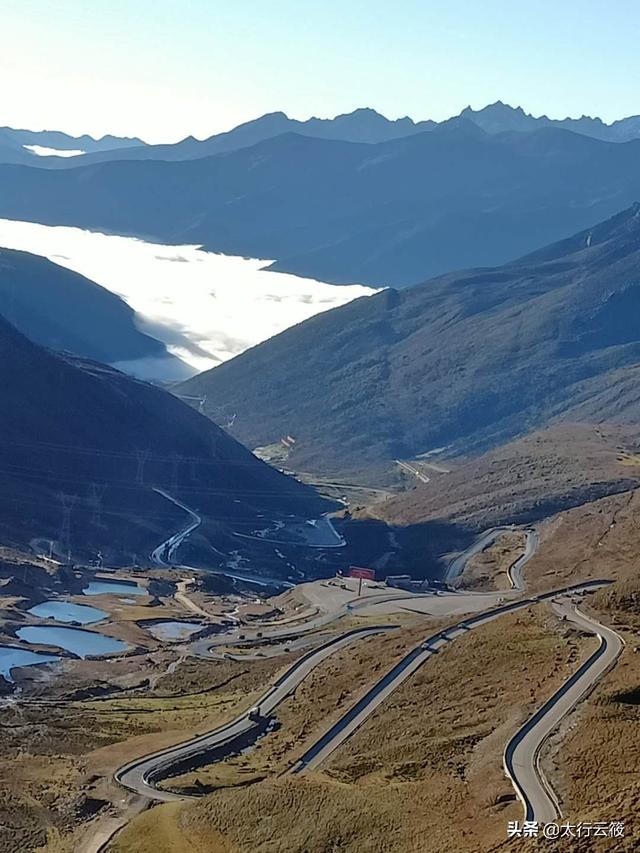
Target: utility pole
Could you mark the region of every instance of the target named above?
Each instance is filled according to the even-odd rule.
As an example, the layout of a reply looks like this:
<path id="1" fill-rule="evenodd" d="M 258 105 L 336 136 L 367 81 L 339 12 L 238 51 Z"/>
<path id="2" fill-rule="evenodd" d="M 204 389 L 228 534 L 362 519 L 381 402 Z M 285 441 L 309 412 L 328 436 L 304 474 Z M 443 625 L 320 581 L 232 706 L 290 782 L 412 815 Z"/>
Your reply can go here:
<path id="1" fill-rule="evenodd" d="M 150 449 L 136 451 L 137 465 L 136 485 L 144 486 L 144 471 L 145 465 L 150 455 Z"/>
<path id="2" fill-rule="evenodd" d="M 60 534 L 60 541 L 63 548 L 67 548 L 69 560 L 70 563 L 71 539 L 71 517 L 73 508 L 77 499 L 77 495 L 72 495 L 61 493 L 58 496 L 62 506 L 63 514 L 62 524 Z"/>
<path id="3" fill-rule="evenodd" d="M 102 484 L 90 483 L 90 490 L 89 505 L 91 506 L 92 510 L 91 524 L 95 526 L 102 526 L 101 519 L 101 509 L 103 496 L 107 488 L 106 484 Z"/>

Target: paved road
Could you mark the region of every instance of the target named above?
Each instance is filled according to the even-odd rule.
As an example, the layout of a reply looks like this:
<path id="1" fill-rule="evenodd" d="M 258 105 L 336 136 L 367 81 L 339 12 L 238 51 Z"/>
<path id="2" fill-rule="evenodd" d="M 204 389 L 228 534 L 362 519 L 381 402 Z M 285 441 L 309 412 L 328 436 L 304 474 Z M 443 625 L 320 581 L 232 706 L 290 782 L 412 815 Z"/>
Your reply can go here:
<path id="1" fill-rule="evenodd" d="M 395 459 L 396 464 L 406 471 L 414 476 L 420 481 L 425 484 L 430 482 L 430 478 L 419 470 L 416 466 L 401 460 Z"/>
<path id="2" fill-rule="evenodd" d="M 294 545 L 320 549 L 329 549 L 346 547 L 347 543 L 343 536 L 336 530 L 329 515 L 324 515 L 319 518 L 306 520 L 287 525 L 281 529 L 285 534 L 289 530 L 290 534 L 289 538 L 278 538 L 277 530 L 271 535 L 246 534 L 235 532 L 234 536 L 241 538 L 273 544 Z M 300 541 L 291 535 L 292 531 L 304 541 Z"/>
<path id="3" fill-rule="evenodd" d="M 298 623 L 295 627 L 278 629 L 270 631 L 265 625 L 261 626 L 262 639 L 285 639 L 299 636 L 325 626 L 349 614 L 387 604 L 416 603 L 427 600 L 442 603 L 448 596 L 443 594 L 435 597 L 433 592 L 423 594 L 399 591 L 379 592 L 371 589 L 366 595 L 344 600 L 336 599 L 329 612 L 313 614 L 308 620 Z M 463 599 L 468 598 L 469 610 L 479 609 L 478 600 L 492 598 L 498 602 L 509 596 L 523 592 L 525 588 L 521 570 L 536 552 L 538 545 L 538 535 L 534 529 L 525 529 L 526 541 L 524 552 L 508 570 L 508 574 L 511 590 L 502 592 L 457 592 L 448 594 L 454 601 L 454 610 L 464 610 Z M 454 570 L 456 576 L 462 572 L 468 560 L 488 547 L 504 532 L 511 532 L 521 528 L 509 527 L 497 527 L 484 532 L 468 548 L 451 562 L 447 576 Z M 249 644 L 256 641 L 256 630 L 240 628 L 217 638 L 196 641 L 198 654 L 206 657 L 208 649 L 218 645 L 233 645 L 243 642 Z M 245 637 L 245 641 L 239 641 L 239 633 Z"/>
<path id="4" fill-rule="evenodd" d="M 427 601 L 443 605 L 443 612 L 438 615 L 444 615 L 452 608 L 454 612 L 467 612 L 481 609 L 483 596 L 499 601 L 510 593 L 456 593 L 444 594 L 403 592 L 399 591 L 372 593 L 337 603 L 327 612 L 316 615 L 294 626 L 290 625 L 269 630 L 268 625 L 241 626 L 217 635 L 196 640 L 189 644 L 190 652 L 201 657 L 216 657 L 215 647 L 220 646 L 249 646 L 275 640 L 281 641 L 306 635 L 325 627 L 349 615 L 357 614 L 361 611 L 366 611 L 365 615 L 377 617 L 376 607 L 389 605 L 391 613 L 396 606 L 415 604 Z"/>
<path id="5" fill-rule="evenodd" d="M 540 767 L 540 754 L 545 741 L 562 720 L 594 687 L 616 662 L 623 648 L 623 641 L 617 633 L 581 612 L 569 598 L 561 598 L 551 605 L 559 615 L 586 632 L 594 634 L 600 639 L 598 648 L 562 685 L 559 689 L 524 725 L 508 743 L 504 753 L 504 765 L 523 807 L 525 820 L 533 820 L 544 823 L 556 821 L 562 815 L 557 798 Z"/>
<path id="6" fill-rule="evenodd" d="M 158 790 L 153 786 L 156 782 L 171 775 L 174 770 L 187 769 L 192 761 L 194 765 L 200 757 L 222 751 L 233 742 L 251 734 L 254 728 L 258 734 L 259 726 L 249 718 L 249 709 L 225 725 L 213 731 L 178 745 L 131 762 L 116 772 L 115 779 L 126 788 L 154 800 L 167 801 L 182 799 L 180 795 Z M 268 717 L 285 698 L 290 695 L 315 667 L 329 656 L 353 642 L 391 629 L 398 626 L 384 625 L 353 630 L 329 641 L 322 646 L 313 650 L 294 663 L 265 693 L 256 703 L 262 718 Z"/>
<path id="7" fill-rule="evenodd" d="M 176 591 L 173 598 L 186 609 L 197 615 L 212 621 L 220 622 L 222 618 L 209 613 L 192 600 L 187 594 L 187 588 L 194 583 L 194 579 L 190 580 L 176 581 Z"/>
<path id="8" fill-rule="evenodd" d="M 186 512 L 191 519 L 188 525 L 170 537 L 158 546 L 151 554 L 152 561 L 158 565 L 165 566 L 170 565 L 174 554 L 189 534 L 199 527 L 202 522 L 201 518 L 198 514 L 163 490 L 155 487 L 154 491 Z"/>
<path id="9" fill-rule="evenodd" d="M 445 582 L 450 583 L 462 574 L 469 559 L 485 550 L 493 544 L 501 534 L 509 532 L 513 533 L 522 529 L 514 525 L 491 528 L 485 531 L 473 542 L 471 546 L 450 562 L 445 577 Z M 526 529 L 527 541 L 524 553 L 509 571 L 509 580 L 513 590 L 520 591 L 524 589 L 520 572 L 521 568 L 533 555 L 537 549 L 538 541 L 537 533 L 532 529 Z M 518 563 L 520 568 L 516 571 L 512 571 Z"/>
<path id="10" fill-rule="evenodd" d="M 508 580 L 512 589 L 518 591 L 524 591 L 526 587 L 522 573 L 523 568 L 529 560 L 533 557 L 537 550 L 539 542 L 538 532 L 534 529 L 530 528 L 525 531 L 526 535 L 526 540 L 524 553 L 511 565 L 507 571 Z"/>
<path id="11" fill-rule="evenodd" d="M 340 718 L 322 737 L 312 745 L 291 769 L 291 773 L 300 773 L 315 769 L 327 759 L 358 727 L 362 725 L 383 701 L 420 667 L 426 660 L 448 643 L 471 630 L 497 618 L 504 614 L 542 602 L 567 592 L 578 594 L 606 585 L 611 582 L 606 580 L 598 580 L 583 583 L 535 596 L 517 600 L 467 618 L 450 627 L 430 636 L 411 651 L 387 673 L 373 685 L 363 698 Z"/>
<path id="12" fill-rule="evenodd" d="M 309 618 L 294 625 L 285 625 L 273 628 L 268 623 L 253 627 L 240 626 L 222 634 L 193 641 L 189 646 L 190 652 L 200 657 L 220 659 L 215 646 L 251 646 L 257 642 L 282 641 L 304 636 L 327 626 L 348 615 L 363 611 L 375 617 L 381 606 L 391 611 L 395 606 L 414 605 L 418 612 L 422 603 L 428 604 L 438 615 L 476 611 L 520 593 L 524 590 L 521 574 L 522 568 L 536 551 L 538 540 L 536 531 L 529 529 L 524 553 L 510 569 L 511 590 L 484 593 L 463 591 L 434 595 L 434 591 L 422 594 L 410 592 L 372 589 L 360 597 L 350 597 L 341 589 L 335 588 L 336 595 L 327 611 L 310 614 Z M 464 552 L 453 563 L 465 565 L 468 559 L 486 548 L 502 533 L 514 528 L 500 527 L 485 532 Z M 320 601 L 314 601 L 314 606 L 319 607 Z M 325 597 L 325 604 L 331 599 Z"/>

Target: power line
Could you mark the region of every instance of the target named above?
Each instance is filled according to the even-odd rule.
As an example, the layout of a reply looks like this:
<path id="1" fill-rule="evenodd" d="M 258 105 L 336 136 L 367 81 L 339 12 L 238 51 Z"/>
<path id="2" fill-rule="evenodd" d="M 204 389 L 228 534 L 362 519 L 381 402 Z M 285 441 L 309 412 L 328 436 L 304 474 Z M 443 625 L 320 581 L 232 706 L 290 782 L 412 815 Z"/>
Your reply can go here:
<path id="1" fill-rule="evenodd" d="M 314 491 L 312 486 L 306 486 L 312 494 L 303 494 L 306 484 L 293 478 L 288 479 L 298 484 L 297 488 L 289 489 L 285 488 L 277 489 L 241 488 L 231 486 L 226 489 L 203 486 L 180 486 L 180 492 L 203 496 L 212 495 L 238 497 L 270 497 L 283 498 L 287 496 L 294 497 L 298 500 L 318 500 L 322 498 Z M 63 481 L 68 484 L 77 484 L 86 485 L 87 478 L 72 477 L 58 472 L 46 472 L 36 469 L 14 466 L 10 468 L 0 468 L 0 473 L 19 479 L 35 478 L 37 480 L 51 480 L 57 482 Z M 143 483 L 142 487 L 137 481 L 113 479 L 106 485 L 110 488 L 137 491 L 147 488 Z"/>
<path id="2" fill-rule="evenodd" d="M 133 507 L 126 511 L 102 509 L 101 514 L 105 516 L 124 519 L 134 524 L 140 519 L 149 520 L 155 520 L 159 522 L 175 522 L 176 514 L 156 512 L 150 512 L 142 507 Z M 254 530 L 260 521 L 268 525 L 268 519 L 258 519 L 254 516 L 249 517 L 213 515 L 208 512 L 204 514 L 207 521 L 224 523 L 238 527 L 247 526 Z M 27 506 L 37 506 L 41 509 L 44 501 L 42 497 L 17 497 L 13 495 L 7 495 L 7 500 L 11 505 L 20 504 Z M 2 496 L 0 496 L 0 505 L 2 502 Z M 76 512 L 81 511 L 77 508 Z"/>
<path id="3" fill-rule="evenodd" d="M 21 447 L 27 449 L 41 449 L 49 452 L 56 451 L 83 456 L 91 456 L 114 459 L 130 460 L 138 458 L 139 450 L 128 452 L 61 444 L 39 441 L 23 442 L 3 438 L 3 446 Z M 183 460 L 203 465 L 246 466 L 256 466 L 256 458 L 248 448 L 239 443 L 240 452 L 247 458 L 212 458 L 208 456 L 184 456 Z M 148 453 L 147 462 L 166 462 L 176 450 L 169 451 L 165 454 L 153 454 L 150 449 L 142 452 Z M 223 432 L 218 436 L 214 436 L 214 441 L 219 441 L 223 436 Z"/>

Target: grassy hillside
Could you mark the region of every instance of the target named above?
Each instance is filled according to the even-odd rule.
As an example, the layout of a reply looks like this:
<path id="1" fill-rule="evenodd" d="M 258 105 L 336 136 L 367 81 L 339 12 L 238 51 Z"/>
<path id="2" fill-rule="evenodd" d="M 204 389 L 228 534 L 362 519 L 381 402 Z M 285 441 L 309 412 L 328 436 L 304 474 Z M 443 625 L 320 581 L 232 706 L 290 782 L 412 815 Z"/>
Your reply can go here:
<path id="1" fill-rule="evenodd" d="M 637 271 L 640 263 L 640 207 L 636 205 L 612 219 L 512 265 L 453 273 L 401 292 L 389 290 L 317 316 L 277 336 L 213 370 L 190 379 L 182 386 L 186 393 L 203 394 L 236 414 L 233 433 L 250 446 L 269 445 L 290 434 L 296 441 L 287 464 L 294 469 L 358 476 L 446 445 L 451 453 L 470 453 L 557 420 L 635 422 L 640 416 L 640 336 L 636 320 L 640 306 Z"/>

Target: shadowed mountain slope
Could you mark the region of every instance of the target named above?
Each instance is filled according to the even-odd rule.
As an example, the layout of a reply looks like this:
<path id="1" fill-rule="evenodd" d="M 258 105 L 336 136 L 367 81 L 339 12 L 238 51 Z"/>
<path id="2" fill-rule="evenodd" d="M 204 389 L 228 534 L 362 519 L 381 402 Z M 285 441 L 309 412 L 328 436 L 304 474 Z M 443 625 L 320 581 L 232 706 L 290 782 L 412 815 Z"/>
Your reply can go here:
<path id="1" fill-rule="evenodd" d="M 250 446 L 267 445 L 289 434 L 296 439 L 289 464 L 298 470 L 370 472 L 437 447 L 452 445 L 457 453 L 498 443 L 555 419 L 640 421 L 640 277 L 640 205 L 565 241 L 508 266 L 453 273 L 401 292 L 387 290 L 318 316 L 181 385 L 186 394 L 203 394 L 235 416 L 233 433 Z"/>
<path id="2" fill-rule="evenodd" d="M 92 362 L 71 362 L 36 346 L 0 318 L 0 392 L 3 404 L 0 410 L 0 468 L 4 477 L 0 501 L 0 524 L 6 541 L 23 543 L 33 536 L 58 539 L 64 502 L 59 495 L 69 495 L 73 504 L 71 542 L 74 548 L 102 547 L 111 555 L 156 545 L 184 523 L 185 513 L 152 491 L 153 486 L 162 487 L 206 514 L 219 528 L 256 522 L 257 514 L 270 511 L 312 513 L 324 505 L 313 491 L 262 463 L 218 427 L 167 392 Z M 96 494 L 101 499 L 96 513 Z"/>
<path id="3" fill-rule="evenodd" d="M 140 332 L 135 325 L 133 311 L 122 299 L 77 273 L 57 265 L 42 257 L 19 251 L 0 249 L 0 312 L 18 329 L 33 341 L 51 349 L 64 350 L 79 356 L 107 363 L 146 358 L 171 358 L 162 343 Z"/>

